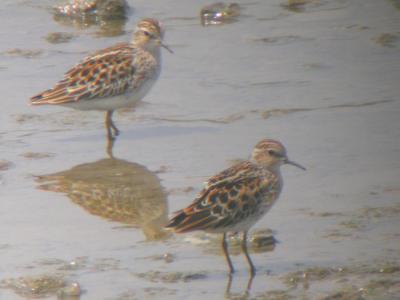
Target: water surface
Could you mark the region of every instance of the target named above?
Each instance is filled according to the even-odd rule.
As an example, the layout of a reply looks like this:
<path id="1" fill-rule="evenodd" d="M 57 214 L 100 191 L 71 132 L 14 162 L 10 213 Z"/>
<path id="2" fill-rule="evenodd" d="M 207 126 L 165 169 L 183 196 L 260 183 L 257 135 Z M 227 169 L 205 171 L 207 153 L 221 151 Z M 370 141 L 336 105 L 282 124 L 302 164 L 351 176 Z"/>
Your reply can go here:
<path id="1" fill-rule="evenodd" d="M 134 9 L 119 34 L 103 34 L 97 26 L 83 28 L 57 23 L 51 14 L 52 1 L 6 1 L 1 4 L 0 84 L 3 106 L 0 122 L 0 196 L 0 280 L 46 274 L 59 274 L 67 280 L 79 282 L 83 291 L 81 299 L 213 299 L 241 297 L 271 299 L 277 296 L 314 299 L 337 293 L 358 293 L 363 287 L 367 299 L 391 299 L 400 290 L 398 264 L 400 253 L 399 235 L 400 155 L 399 49 L 400 25 L 399 11 L 391 1 L 357 0 L 312 1 L 299 10 L 288 10 L 284 1 L 241 1 L 242 11 L 236 22 L 220 26 L 200 26 L 199 11 L 208 1 L 127 1 Z M 265 137 L 279 139 L 286 145 L 290 158 L 308 167 L 307 173 L 288 166 L 283 168 L 285 187 L 278 204 L 256 225 L 258 229 L 270 228 L 279 242 L 273 252 L 252 253 L 258 272 L 247 295 L 248 267 L 241 255 L 232 258 L 238 270 L 228 291 L 225 261 L 218 251 L 209 251 L 209 246 L 198 242 L 205 238 L 196 234 L 172 236 L 154 234 L 154 223 L 148 232 L 147 221 L 164 219 L 168 214 L 190 203 L 206 179 L 229 165 L 232 160 L 247 158 L 256 142 Z M 103 113 L 75 111 L 60 107 L 31 107 L 27 105 L 29 97 L 54 84 L 64 72 L 87 53 L 129 39 L 135 23 L 144 16 L 158 17 L 166 26 L 166 41 L 176 54 L 163 53 L 163 70 L 159 82 L 138 108 L 115 113 L 115 120 L 122 132 L 113 149 L 114 160 L 107 156 Z M 154 203 L 150 211 L 146 201 L 150 196 L 144 185 L 130 201 L 129 209 L 113 200 L 135 193 L 136 178 L 149 178 Z M 72 33 L 74 37 L 66 43 L 52 44 L 45 37 L 52 32 Z M 107 205 L 99 206 L 90 202 L 96 212 L 76 200 L 83 195 L 88 199 L 108 199 Z M 0 299 L 25 299 L 9 289 L 0 289 Z M 342 273 L 310 272 L 316 268 L 337 270 L 347 266 L 354 271 Z M 46 185 L 41 181 L 62 174 L 65 180 L 55 185 Z M 129 222 L 111 217 L 115 211 L 128 212 Z M 298 282 L 295 271 L 310 275 L 310 283 Z M 391 281 L 385 287 L 372 285 L 372 280 L 387 280 L 388 275 Z M 89 178 L 80 175 L 90 167 Z"/>

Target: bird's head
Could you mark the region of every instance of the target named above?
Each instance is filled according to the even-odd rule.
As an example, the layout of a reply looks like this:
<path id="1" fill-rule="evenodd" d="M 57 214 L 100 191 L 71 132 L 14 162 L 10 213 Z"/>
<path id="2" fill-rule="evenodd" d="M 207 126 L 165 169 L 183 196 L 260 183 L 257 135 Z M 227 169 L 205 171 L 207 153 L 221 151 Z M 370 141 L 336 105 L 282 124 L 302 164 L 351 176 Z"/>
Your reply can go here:
<path id="1" fill-rule="evenodd" d="M 290 160 L 287 155 L 286 150 L 282 143 L 278 141 L 270 139 L 264 139 L 257 143 L 253 150 L 251 157 L 252 161 L 260 165 L 267 167 L 268 169 L 275 170 L 284 164 L 289 164 L 297 167 L 305 171 L 305 168 L 299 164 Z"/>
<path id="2" fill-rule="evenodd" d="M 134 34 L 134 38 L 133 42 L 137 45 L 144 47 L 150 50 L 162 47 L 166 49 L 172 53 L 172 50 L 162 42 L 164 34 L 164 30 L 161 24 L 158 20 L 150 18 L 145 18 L 140 21 L 137 25 Z"/>

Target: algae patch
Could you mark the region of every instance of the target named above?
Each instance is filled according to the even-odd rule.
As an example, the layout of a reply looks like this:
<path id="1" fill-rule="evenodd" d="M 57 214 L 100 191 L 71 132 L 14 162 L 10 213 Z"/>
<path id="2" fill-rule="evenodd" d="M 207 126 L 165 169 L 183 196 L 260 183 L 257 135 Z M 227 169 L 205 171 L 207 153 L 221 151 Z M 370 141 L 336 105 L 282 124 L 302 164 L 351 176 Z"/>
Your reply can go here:
<path id="1" fill-rule="evenodd" d="M 140 273 L 136 274 L 137 277 L 145 279 L 151 282 L 173 283 L 184 282 L 189 282 L 195 280 L 199 280 L 204 279 L 207 277 L 206 273 L 181 272 L 168 272 L 152 271 L 148 271 L 150 272 Z"/>
<path id="2" fill-rule="evenodd" d="M 65 287 L 67 284 L 65 280 L 62 276 L 58 275 L 40 275 L 29 277 L 30 276 L 2 280 L 0 283 L 0 288 L 9 289 L 13 290 L 17 294 L 23 297 L 28 297 L 39 298 L 48 297 L 56 294 L 60 289 Z"/>

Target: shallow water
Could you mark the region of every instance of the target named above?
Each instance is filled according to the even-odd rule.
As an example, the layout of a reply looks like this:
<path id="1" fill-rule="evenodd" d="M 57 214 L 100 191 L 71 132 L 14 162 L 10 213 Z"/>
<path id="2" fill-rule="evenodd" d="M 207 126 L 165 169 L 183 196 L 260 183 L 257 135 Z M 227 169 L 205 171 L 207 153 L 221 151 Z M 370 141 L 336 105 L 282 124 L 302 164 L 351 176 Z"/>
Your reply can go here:
<path id="1" fill-rule="evenodd" d="M 0 280 L 44 274 L 59 275 L 79 283 L 83 291 L 81 299 L 215 299 L 238 297 L 276 299 L 276 291 L 298 298 L 317 299 L 349 287 L 354 291 L 364 288 L 366 299 L 394 299 L 393 291 L 399 291 L 400 271 L 390 272 L 391 280 L 398 280 L 388 288 L 371 290 L 371 281 L 386 276 L 383 265 L 399 261 L 400 131 L 400 64 L 400 12 L 391 1 L 357 0 L 312 1 L 297 11 L 286 9 L 283 1 L 241 1 L 242 11 L 236 22 L 220 26 L 200 26 L 199 11 L 208 1 L 197 1 L 195 5 L 186 1 L 129 1 L 133 9 L 121 35 L 108 36 L 95 26 L 80 28 L 54 22 L 50 9 L 52 1 L 7 1 L 1 3 L 0 85 L 3 108 L 0 120 Z M 232 256 L 239 273 L 234 276 L 229 293 L 225 262 L 219 251 L 210 251 L 202 235 L 164 236 L 156 224 L 147 230 L 148 221 L 161 218 L 190 203 L 206 178 L 227 167 L 234 159 L 247 158 L 254 144 L 264 137 L 279 139 L 286 145 L 291 158 L 307 167 L 307 172 L 284 166 L 285 187 L 278 204 L 255 226 L 260 229 L 270 228 L 279 242 L 273 251 L 251 254 L 259 271 L 247 295 L 248 274 L 243 256 Z M 69 68 L 88 52 L 128 39 L 137 20 L 145 16 L 153 16 L 162 20 L 167 30 L 166 41 L 176 54 L 163 53 L 163 69 L 159 82 L 135 111 L 125 110 L 116 114 L 114 119 L 122 132 L 113 149 L 114 161 L 107 157 L 103 113 L 75 111 L 60 107 L 31 107 L 27 105 L 29 97 L 52 85 Z M 285 283 L 284 277 L 311 267 L 334 268 L 361 265 L 376 267 L 378 272 L 360 271 L 326 277 L 293 287 Z M 68 43 L 52 44 L 45 39 L 50 32 L 66 32 L 75 35 Z M 88 199 L 108 199 L 97 213 L 76 200 L 83 194 Z M 145 176 L 152 192 L 158 193 L 152 209 L 148 210 L 146 188 L 135 180 Z M 25 299 L 8 288 L 0 290 L 0 299 Z M 129 209 L 113 200 L 132 193 Z M 57 184 L 45 183 L 61 173 L 68 179 Z M 81 175 L 82 166 L 91 168 L 88 176 L 76 177 L 71 169 Z M 116 211 L 124 211 L 130 221 L 113 218 Z M 120 166 L 110 171 L 109 164 Z"/>

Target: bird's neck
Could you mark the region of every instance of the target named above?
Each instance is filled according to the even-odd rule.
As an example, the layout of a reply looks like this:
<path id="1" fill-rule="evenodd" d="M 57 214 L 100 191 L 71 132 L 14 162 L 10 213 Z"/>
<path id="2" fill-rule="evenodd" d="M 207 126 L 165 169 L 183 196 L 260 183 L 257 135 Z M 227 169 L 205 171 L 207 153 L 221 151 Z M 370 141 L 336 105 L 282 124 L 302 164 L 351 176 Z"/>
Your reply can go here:
<path id="1" fill-rule="evenodd" d="M 151 54 L 155 59 L 160 60 L 161 55 L 161 51 L 160 46 L 150 45 L 145 44 L 138 42 L 133 41 L 132 44 L 133 48 L 139 49 L 138 48 Z"/>
<path id="2" fill-rule="evenodd" d="M 269 171 L 277 175 L 278 176 L 280 176 L 280 164 L 274 163 L 276 164 L 273 164 L 254 159 L 255 158 L 251 158 L 250 161 L 257 166 L 261 168 Z"/>
<path id="3" fill-rule="evenodd" d="M 277 165 L 273 166 L 266 167 L 267 171 L 268 170 L 276 176 L 276 177 L 281 178 L 282 178 L 280 168 L 280 166 L 276 166 Z"/>
<path id="4" fill-rule="evenodd" d="M 263 166 L 263 168 L 271 173 L 276 177 L 277 181 L 278 188 L 276 189 L 280 192 L 281 189 L 283 185 L 283 179 L 281 174 L 280 165 L 274 164 L 276 165 Z"/>
<path id="5" fill-rule="evenodd" d="M 280 165 L 279 164 L 275 164 L 271 165 L 272 164 L 258 164 L 261 168 L 267 170 L 275 175 L 275 176 L 280 177 L 281 177 Z"/>
<path id="6" fill-rule="evenodd" d="M 150 49 L 147 49 L 155 58 L 157 61 L 160 61 L 161 57 L 161 48 L 159 47 L 154 47 Z"/>

